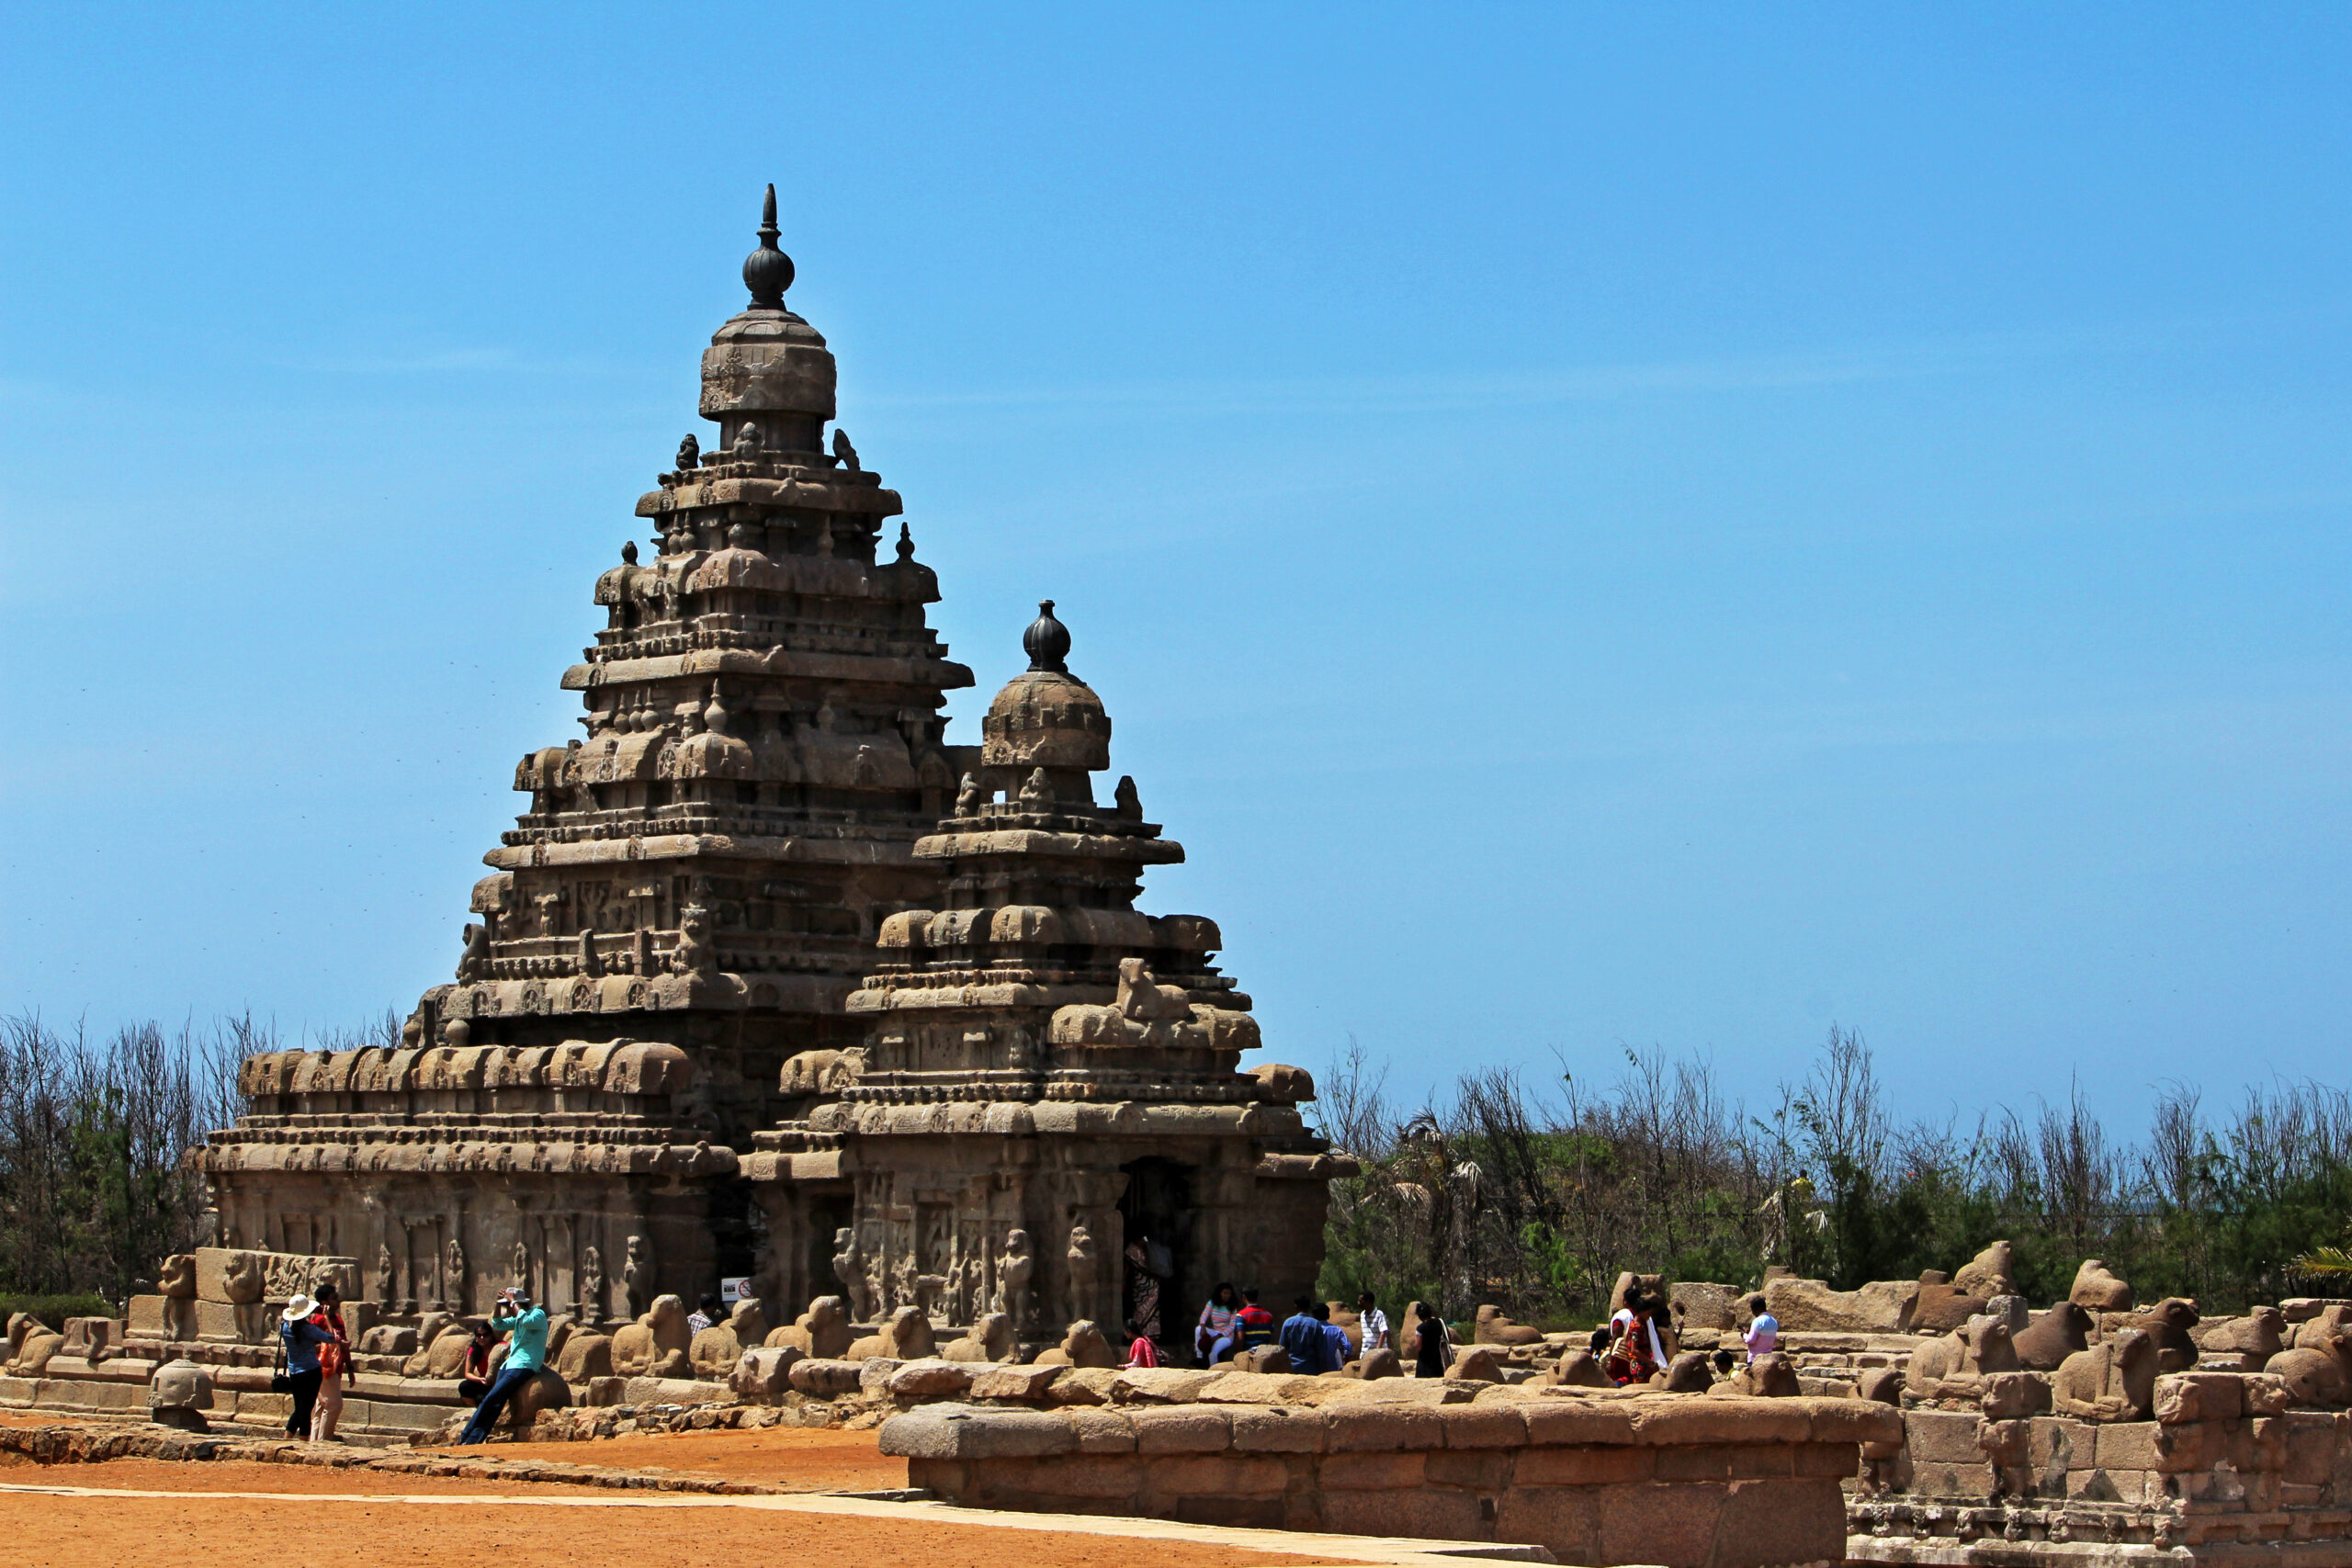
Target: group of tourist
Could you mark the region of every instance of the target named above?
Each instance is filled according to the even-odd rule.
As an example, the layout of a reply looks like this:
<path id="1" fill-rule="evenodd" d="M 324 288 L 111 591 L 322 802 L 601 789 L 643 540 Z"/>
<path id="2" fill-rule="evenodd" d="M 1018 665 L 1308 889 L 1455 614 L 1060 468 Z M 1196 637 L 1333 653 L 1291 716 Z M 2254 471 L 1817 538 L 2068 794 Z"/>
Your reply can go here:
<path id="1" fill-rule="evenodd" d="M 335 1430 L 343 1406 L 344 1385 L 356 1380 L 349 1337 L 340 1309 L 339 1288 L 331 1280 L 317 1285 L 315 1295 L 295 1293 L 281 1314 L 279 1331 L 284 1348 L 284 1366 L 273 1378 L 273 1388 L 290 1394 L 291 1408 L 285 1430 L 290 1439 L 322 1443 L 342 1441 Z"/>
<path id="2" fill-rule="evenodd" d="M 339 1289 L 331 1280 L 316 1286 L 316 1295 L 295 1294 L 282 1314 L 279 1328 L 284 1367 L 273 1382 L 291 1396 L 291 1410 L 285 1428 L 288 1438 L 319 1443 L 342 1441 L 335 1429 L 343 1407 L 343 1386 L 356 1380 L 350 1338 L 340 1311 Z M 549 1325 L 548 1314 L 518 1288 L 502 1292 L 492 1317 L 474 1324 L 464 1358 L 458 1393 L 477 1406 L 459 1440 L 461 1444 L 481 1444 L 516 1391 L 543 1366 Z M 506 1356 L 492 1375 L 493 1353 L 502 1336 L 509 1340 Z"/>
<path id="3" fill-rule="evenodd" d="M 1647 1381 L 1665 1366 L 1668 1358 L 1657 1323 L 1669 1311 L 1666 1298 L 1655 1292 L 1637 1288 L 1630 1292 L 1607 1326 L 1594 1331 L 1590 1347 L 1604 1373 L 1621 1387 Z M 1743 1302 L 1751 1318 L 1742 1336 L 1747 1361 L 1777 1348 L 1779 1326 L 1761 1293 L 1752 1293 Z M 1718 1350 L 1713 1362 L 1718 1374 L 1729 1374 L 1737 1359 L 1730 1349 Z"/>
<path id="4" fill-rule="evenodd" d="M 1340 1370 L 1357 1354 L 1391 1348 L 1389 1322 L 1371 1292 L 1361 1292 L 1357 1301 L 1361 1351 L 1343 1327 L 1330 1321 L 1330 1306 L 1302 1294 L 1295 1298 L 1295 1314 L 1277 1327 L 1272 1313 L 1262 1305 L 1255 1287 L 1238 1292 L 1230 1282 L 1220 1282 L 1202 1310 L 1195 1325 L 1193 1348 L 1201 1365 L 1215 1366 L 1238 1354 L 1277 1343 L 1286 1351 L 1293 1371 L 1313 1373 Z"/>
<path id="5" fill-rule="evenodd" d="M 1295 1371 L 1315 1374 L 1342 1370 L 1355 1356 L 1393 1348 L 1410 1358 L 1415 1376 L 1443 1377 L 1455 1359 L 1456 1339 L 1436 1308 L 1425 1300 L 1411 1303 L 1406 1343 L 1393 1345 L 1389 1322 L 1368 1290 L 1358 1297 L 1359 1342 L 1331 1320 L 1330 1305 L 1298 1295 L 1294 1314 L 1278 1326 L 1253 1288 L 1237 1292 L 1231 1283 L 1220 1283 L 1202 1310 L 1195 1326 L 1193 1348 L 1199 1363 L 1212 1367 L 1241 1352 L 1279 1343 Z M 1607 1377 L 1621 1386 L 1646 1382 L 1668 1364 L 1667 1337 L 1660 1325 L 1669 1311 L 1666 1298 L 1658 1292 L 1636 1287 L 1605 1325 L 1593 1331 L 1589 1348 Z M 1778 1325 L 1760 1292 L 1745 1299 L 1750 1320 L 1743 1335 L 1747 1360 L 1777 1348 Z M 1737 1359 L 1728 1350 L 1717 1354 L 1717 1371 L 1727 1374 Z M 1131 1358 L 1129 1365 L 1158 1364 Z"/>

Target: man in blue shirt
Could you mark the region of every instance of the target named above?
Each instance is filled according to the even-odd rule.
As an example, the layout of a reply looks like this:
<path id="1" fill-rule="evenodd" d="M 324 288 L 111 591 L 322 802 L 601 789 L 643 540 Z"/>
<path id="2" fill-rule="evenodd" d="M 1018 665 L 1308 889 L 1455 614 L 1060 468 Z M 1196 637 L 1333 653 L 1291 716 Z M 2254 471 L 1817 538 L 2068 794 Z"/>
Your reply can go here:
<path id="1" fill-rule="evenodd" d="M 1322 1364 L 1317 1369 L 1318 1372 L 1337 1371 L 1344 1368 L 1350 1359 L 1351 1349 L 1345 1329 L 1329 1322 L 1330 1308 L 1328 1303 L 1317 1302 L 1312 1310 L 1322 1345 Z"/>
<path id="2" fill-rule="evenodd" d="M 1295 1298 L 1295 1314 L 1282 1324 L 1278 1338 L 1288 1357 L 1293 1371 L 1311 1374 L 1325 1370 L 1320 1364 L 1324 1353 L 1319 1327 L 1312 1314 L 1309 1299 L 1303 1294 Z"/>
<path id="3" fill-rule="evenodd" d="M 510 1337 L 508 1354 L 458 1440 L 460 1446 L 482 1443 L 514 1393 L 543 1366 L 549 1318 L 543 1308 L 533 1305 L 527 1294 L 516 1288 L 503 1292 L 489 1325 L 493 1332 Z"/>

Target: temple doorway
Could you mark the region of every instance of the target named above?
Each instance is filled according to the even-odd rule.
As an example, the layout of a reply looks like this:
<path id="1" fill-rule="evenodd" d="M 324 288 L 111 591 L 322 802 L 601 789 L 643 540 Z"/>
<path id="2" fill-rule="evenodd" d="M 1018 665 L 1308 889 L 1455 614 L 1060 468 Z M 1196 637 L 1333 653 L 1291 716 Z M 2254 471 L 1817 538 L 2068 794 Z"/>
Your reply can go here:
<path id="1" fill-rule="evenodd" d="M 1159 1301 L 1157 1342 L 1164 1346 L 1185 1342 L 1185 1328 L 1198 1306 L 1191 1303 L 1192 1282 L 1185 1278 L 1184 1261 L 1190 1256 L 1194 1220 L 1193 1168 L 1157 1156 L 1147 1156 L 1120 1168 L 1128 1179 L 1120 1204 L 1123 1230 L 1122 1248 L 1139 1240 L 1145 1244 L 1146 1269 L 1158 1287 Z M 1133 1331 L 1149 1285 L 1123 1255 L 1121 1262 L 1123 1319 Z"/>

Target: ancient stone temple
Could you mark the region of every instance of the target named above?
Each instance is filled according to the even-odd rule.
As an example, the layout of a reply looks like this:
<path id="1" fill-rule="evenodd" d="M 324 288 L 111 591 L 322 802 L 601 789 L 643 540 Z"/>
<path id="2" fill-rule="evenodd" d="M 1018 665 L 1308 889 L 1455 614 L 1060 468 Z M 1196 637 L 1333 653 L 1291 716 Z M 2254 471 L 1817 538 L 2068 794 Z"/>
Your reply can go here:
<path id="1" fill-rule="evenodd" d="M 702 359 L 700 412 L 718 427 L 708 454 L 692 434 L 635 512 L 656 530 L 650 558 L 627 543 L 594 590 L 606 622 L 562 684 L 582 694 L 583 737 L 525 755 L 514 780 L 530 805 L 486 857 L 453 982 L 424 993 L 396 1049 L 283 1053 L 247 1064 L 251 1112 L 192 1156 L 209 1177 L 223 1247 L 355 1259 L 380 1313 L 481 1310 L 510 1281 L 594 1324 L 637 1314 L 660 1292 L 701 1293 L 725 1275 L 753 1275 L 772 1300 L 846 1290 L 868 1316 L 912 1302 L 956 1323 L 1002 1299 L 1041 1333 L 1069 1314 L 1116 1316 L 1126 1240 L 1148 1233 L 1175 1303 L 1227 1272 L 1288 1292 L 1314 1277 L 1329 1158 L 1299 1125 L 1304 1074 L 1236 1070 L 1258 1039 L 1246 1003 L 1207 962 L 1219 939 L 1210 921 L 1133 912 L 1139 869 L 1182 855 L 1142 819 L 1130 784 L 1097 807 L 1088 781 L 1109 760 L 1102 705 L 1061 667 L 1068 635 L 1047 616 L 1031 630 L 1033 666 L 998 698 L 981 747 L 948 744 L 944 693 L 973 682 L 927 623 L 939 592 L 888 491 L 835 427 L 835 364 L 823 338 L 783 300 L 795 269 L 779 248 L 773 192 L 744 270 L 751 303 L 718 328 Z"/>
<path id="2" fill-rule="evenodd" d="M 1031 665 L 999 694 L 986 715 L 979 767 L 964 778 L 952 817 L 913 846 L 913 858 L 941 876 L 936 902 L 892 913 L 881 925 L 881 963 L 847 1004 L 866 1032 L 854 1053 L 816 1052 L 787 1064 L 785 1087 L 806 1097 L 745 1162 L 778 1242 L 778 1288 L 796 1300 L 837 1279 L 862 1314 L 909 1303 L 952 1322 L 1005 1311 L 1018 1335 L 1069 1321 L 1129 1322 L 1138 1304 L 1126 1248 L 1138 1247 L 1166 1302 L 1163 1327 L 1221 1279 L 1238 1273 L 1282 1297 L 1314 1286 L 1332 1157 L 1303 1128 L 1295 1102 L 1312 1094 L 1305 1074 L 1283 1066 L 1236 1070 L 1260 1036 L 1246 998 L 1208 960 L 1222 943 L 1216 923 L 1197 916 L 1146 916 L 1134 908 L 1145 866 L 1180 862 L 1184 852 L 1145 819 L 1134 780 L 1121 777 L 1108 806 L 1096 803 L 1091 775 L 1109 766 L 1110 721 L 1096 694 L 1067 670 L 1070 638 L 1047 601 L 1023 639 Z"/>

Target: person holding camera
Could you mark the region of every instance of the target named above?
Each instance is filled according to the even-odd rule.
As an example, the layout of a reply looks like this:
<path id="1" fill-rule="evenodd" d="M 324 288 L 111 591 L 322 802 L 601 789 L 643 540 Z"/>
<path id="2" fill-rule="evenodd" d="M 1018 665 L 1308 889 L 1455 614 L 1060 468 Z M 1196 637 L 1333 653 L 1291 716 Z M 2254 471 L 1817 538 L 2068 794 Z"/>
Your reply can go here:
<path id="1" fill-rule="evenodd" d="M 285 1434 L 294 1440 L 307 1440 L 311 1435 L 313 1409 L 322 1382 L 320 1347 L 334 1342 L 331 1333 L 311 1319 L 317 1304 L 310 1295 L 297 1292 L 282 1314 L 278 1330 L 285 1361 L 284 1391 L 291 1395 L 291 1405 Z"/>
<path id="2" fill-rule="evenodd" d="M 516 1287 L 502 1291 L 489 1326 L 493 1333 L 509 1337 L 508 1354 L 458 1441 L 461 1446 L 483 1443 L 512 1395 L 543 1367 L 549 1319 L 544 1308 L 534 1305 L 526 1291 Z"/>

